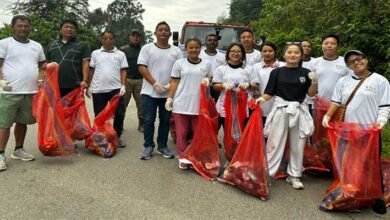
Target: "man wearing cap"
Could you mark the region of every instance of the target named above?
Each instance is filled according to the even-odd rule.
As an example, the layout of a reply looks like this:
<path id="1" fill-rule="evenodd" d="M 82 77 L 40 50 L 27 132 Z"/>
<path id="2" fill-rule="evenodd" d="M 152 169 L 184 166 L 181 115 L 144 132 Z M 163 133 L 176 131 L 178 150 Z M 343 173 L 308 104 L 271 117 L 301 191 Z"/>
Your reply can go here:
<path id="1" fill-rule="evenodd" d="M 64 20 L 60 25 L 60 34 L 59 38 L 55 40 L 48 45 L 46 49 L 46 57 L 49 62 L 55 62 L 59 64 L 59 74 L 58 80 L 60 91 L 61 98 L 64 96 L 80 85 L 83 88 L 87 88 L 88 84 L 89 73 L 90 69 L 89 70 L 90 51 L 86 43 L 80 41 L 76 38 L 76 34 L 78 27 L 77 23 L 72 20 Z"/>
<path id="2" fill-rule="evenodd" d="M 143 77 L 139 72 L 137 62 L 138 58 L 141 48 L 141 34 L 137 29 L 133 29 L 128 37 L 129 43 L 119 48 L 125 53 L 129 67 L 127 71 L 126 88 L 126 93 L 124 97 L 125 99 L 125 107 L 127 107 L 130 101 L 132 94 L 136 103 L 137 110 L 138 124 L 138 129 L 141 133 L 144 130 L 143 125 L 143 116 L 141 98 L 141 92 Z"/>

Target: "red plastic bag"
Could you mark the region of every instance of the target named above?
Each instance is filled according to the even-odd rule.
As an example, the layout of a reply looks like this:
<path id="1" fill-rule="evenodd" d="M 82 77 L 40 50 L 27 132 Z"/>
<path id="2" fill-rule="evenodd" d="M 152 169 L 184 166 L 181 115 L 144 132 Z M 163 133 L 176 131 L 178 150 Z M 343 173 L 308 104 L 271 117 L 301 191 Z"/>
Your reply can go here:
<path id="1" fill-rule="evenodd" d="M 67 122 L 68 127 L 70 131 L 71 137 L 74 140 L 81 140 L 85 139 L 91 135 L 93 131 L 92 130 L 90 121 L 86 107 L 85 102 L 84 93 L 83 88 L 79 87 L 70 92 L 66 96 L 62 97 L 59 103 L 62 107 L 65 115 L 64 115 Z"/>
<path id="2" fill-rule="evenodd" d="M 382 158 L 381 161 L 382 179 L 384 187 L 384 200 L 386 204 L 387 207 L 390 207 L 390 159 L 388 159 Z"/>
<path id="3" fill-rule="evenodd" d="M 332 155 L 334 162 L 334 171 L 335 179 L 328 189 L 325 197 L 320 204 L 320 208 L 324 210 L 341 211 L 353 211 L 372 206 L 375 200 L 381 198 L 382 194 L 381 183 L 380 160 L 379 155 L 379 139 L 380 129 L 375 127 L 369 129 L 363 128 L 359 125 L 355 123 L 349 123 L 337 122 L 334 126 L 328 129 L 329 137 L 332 149 Z"/>
<path id="4" fill-rule="evenodd" d="M 207 90 L 206 86 L 202 84 L 200 90 L 201 88 L 200 107 L 199 114 L 195 132 L 191 143 L 186 150 L 181 156 L 179 161 L 185 163 L 190 163 L 192 166 L 200 175 L 208 180 L 215 179 L 218 175 L 221 164 L 219 156 L 219 150 L 217 137 L 218 117 L 218 113 L 216 110 L 214 101 Z"/>
<path id="5" fill-rule="evenodd" d="M 269 199 L 270 189 L 270 180 L 268 168 L 268 163 L 266 158 L 265 147 L 262 125 L 261 109 L 259 105 L 257 105 L 249 120 L 237 149 L 228 167 L 224 172 L 222 178 L 217 178 L 222 182 L 235 186 L 242 190 L 263 200 Z"/>
<path id="6" fill-rule="evenodd" d="M 86 148 L 105 158 L 109 158 L 115 155 L 116 149 L 118 145 L 118 137 L 116 132 L 113 126 L 110 122 L 111 119 L 113 119 L 120 100 L 119 94 L 113 97 L 107 104 L 105 108 L 97 115 L 94 121 L 93 130 L 93 134 L 86 139 L 85 144 Z"/>
<path id="7" fill-rule="evenodd" d="M 224 141 L 223 139 L 224 146 L 224 150 L 225 158 L 229 161 L 231 160 L 238 146 L 244 127 L 244 123 L 247 116 L 247 94 L 245 90 L 241 89 L 238 93 L 233 90 L 226 91 L 225 98 L 224 107 L 226 115 L 225 114 L 224 135 Z"/>
<path id="8" fill-rule="evenodd" d="M 59 97 L 58 76 L 58 64 L 49 64 L 43 78 L 44 82 L 38 92 L 33 99 L 33 114 L 37 121 L 38 125 L 38 146 L 43 155 L 48 156 L 66 156 L 75 152 L 73 142 L 70 136 L 70 132 L 65 122 L 63 109 L 58 104 Z"/>

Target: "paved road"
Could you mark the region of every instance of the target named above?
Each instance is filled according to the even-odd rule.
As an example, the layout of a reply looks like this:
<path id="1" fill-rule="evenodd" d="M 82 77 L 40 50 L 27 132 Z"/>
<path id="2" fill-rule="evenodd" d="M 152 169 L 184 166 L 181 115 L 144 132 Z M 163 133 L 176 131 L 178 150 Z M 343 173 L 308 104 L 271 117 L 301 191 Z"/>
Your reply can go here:
<path id="1" fill-rule="evenodd" d="M 68 157 L 51 158 L 42 156 L 37 148 L 36 139 L 36 126 L 29 127 L 27 140 L 25 145 L 27 149 L 38 156 L 35 162 L 25 162 L 8 159 L 8 170 L 0 173 L 0 219 L 390 219 L 390 215 L 378 216 L 370 210 L 364 210 L 360 213 L 332 213 L 320 211 L 318 207 L 324 193 L 331 180 L 312 176 L 304 176 L 305 191 L 296 191 L 283 181 L 273 182 L 270 201 L 264 202 L 233 187 L 215 182 L 206 181 L 194 172 L 178 169 L 176 159 L 168 160 L 156 155 L 150 161 L 142 161 L 137 158 L 142 149 L 143 137 L 137 130 L 135 106 L 132 102 L 127 112 L 124 135 L 127 145 L 125 149 L 119 149 L 116 155 L 111 159 L 103 159 L 79 147 L 78 154 Z M 9 156 L 14 144 L 11 138 L 5 155 Z M 169 146 L 174 149 L 174 144 L 170 141 Z"/>

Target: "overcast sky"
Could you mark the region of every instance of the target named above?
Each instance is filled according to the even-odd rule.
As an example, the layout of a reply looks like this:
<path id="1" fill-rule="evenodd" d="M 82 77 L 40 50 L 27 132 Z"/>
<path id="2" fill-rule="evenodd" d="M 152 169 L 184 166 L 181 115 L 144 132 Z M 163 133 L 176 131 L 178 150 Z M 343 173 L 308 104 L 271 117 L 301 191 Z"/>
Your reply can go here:
<path id="1" fill-rule="evenodd" d="M 218 16 L 222 15 L 224 13 L 228 13 L 228 9 L 230 0 L 139 0 L 145 10 L 143 17 L 143 22 L 145 29 L 153 32 L 156 24 L 161 21 L 165 21 L 170 24 L 172 31 L 180 31 L 185 21 L 195 21 L 216 22 Z M 13 2 L 17 0 L 0 0 L 0 24 L 6 23 L 10 23 L 12 16 L 9 12 L 4 10 Z M 89 0 L 90 7 L 90 11 L 99 7 L 105 10 L 108 4 L 114 0 Z"/>

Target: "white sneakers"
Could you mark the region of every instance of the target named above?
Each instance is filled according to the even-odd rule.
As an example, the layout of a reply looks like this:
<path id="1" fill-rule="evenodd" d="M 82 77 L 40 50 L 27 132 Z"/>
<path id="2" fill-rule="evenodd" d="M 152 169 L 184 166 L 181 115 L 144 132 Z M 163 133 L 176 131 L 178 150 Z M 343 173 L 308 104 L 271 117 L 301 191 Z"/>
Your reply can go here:
<path id="1" fill-rule="evenodd" d="M 289 176 L 286 178 L 286 182 L 291 184 L 294 189 L 298 189 L 299 190 L 304 189 L 304 185 L 303 184 L 300 180 L 300 178 Z"/>
<path id="2" fill-rule="evenodd" d="M 4 154 L 0 154 L 0 171 L 5 171 L 7 169 L 6 162 L 6 158 Z"/>

